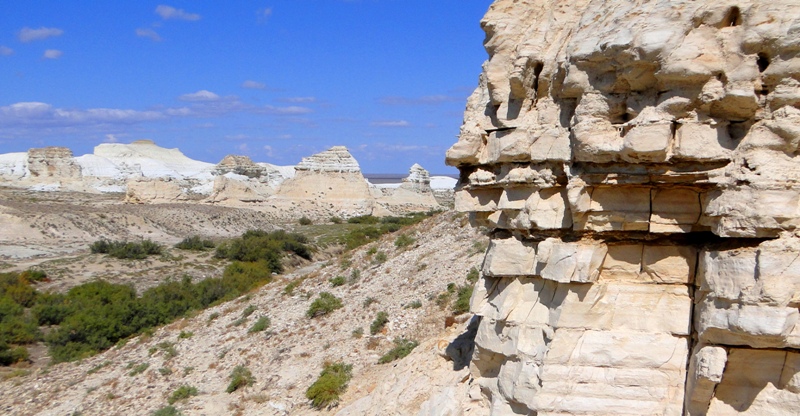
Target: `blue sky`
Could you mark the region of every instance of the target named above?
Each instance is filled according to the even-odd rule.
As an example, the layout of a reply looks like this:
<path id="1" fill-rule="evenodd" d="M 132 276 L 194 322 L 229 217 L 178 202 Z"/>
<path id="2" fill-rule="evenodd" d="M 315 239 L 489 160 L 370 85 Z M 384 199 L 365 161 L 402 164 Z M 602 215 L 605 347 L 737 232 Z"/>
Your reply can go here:
<path id="1" fill-rule="evenodd" d="M 336 145 L 348 146 L 366 173 L 401 173 L 417 162 L 435 174 L 456 172 L 443 164 L 445 150 L 456 140 L 467 96 L 477 84 L 482 62 L 486 59 L 479 22 L 492 0 L 278 0 L 256 1 L 101 1 L 90 0 L 46 1 L 3 1 L 0 13 L 0 153 L 27 151 L 30 147 L 67 146 L 77 155 L 90 153 L 96 144 L 150 139 L 164 147 L 181 149 L 189 157 L 215 163 L 227 154 L 244 154 L 260 162 L 296 165 L 300 158 Z"/>

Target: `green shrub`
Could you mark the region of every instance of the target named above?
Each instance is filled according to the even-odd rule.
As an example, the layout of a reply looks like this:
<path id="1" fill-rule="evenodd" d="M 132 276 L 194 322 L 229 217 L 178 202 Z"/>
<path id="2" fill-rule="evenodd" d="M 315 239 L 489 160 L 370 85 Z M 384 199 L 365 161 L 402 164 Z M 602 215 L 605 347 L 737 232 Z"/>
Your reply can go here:
<path id="1" fill-rule="evenodd" d="M 334 224 L 340 224 L 343 222 L 341 218 L 339 217 L 334 216 L 329 219 L 330 222 Z"/>
<path id="2" fill-rule="evenodd" d="M 298 221 L 299 224 L 302 225 L 310 225 L 313 223 L 312 220 L 305 216 L 302 216 Z"/>
<path id="3" fill-rule="evenodd" d="M 344 285 L 346 282 L 346 278 L 343 276 L 336 276 L 336 277 L 329 279 L 329 284 L 330 283 L 332 287 L 336 287 Z"/>
<path id="4" fill-rule="evenodd" d="M 473 284 L 477 282 L 480 276 L 478 269 L 476 267 L 472 267 L 469 271 L 466 276 L 466 280 L 471 283 Z"/>
<path id="5" fill-rule="evenodd" d="M 352 269 L 348 282 L 352 284 L 356 282 L 360 279 L 361 273 L 359 269 Z"/>
<path id="6" fill-rule="evenodd" d="M 380 222 L 380 219 L 371 215 L 364 215 L 362 216 L 357 216 L 348 218 L 347 222 L 351 224 L 376 224 Z"/>
<path id="7" fill-rule="evenodd" d="M 20 273 L 20 278 L 28 282 L 39 282 L 48 280 L 46 273 L 44 271 L 35 269 L 29 269 Z"/>
<path id="8" fill-rule="evenodd" d="M 473 285 L 469 284 L 458 287 L 457 295 L 456 299 L 453 305 L 452 310 L 453 314 L 457 315 L 465 313 L 469 311 L 470 305 L 470 299 L 473 293 Z"/>
<path id="9" fill-rule="evenodd" d="M 249 369 L 241 365 L 237 365 L 233 370 L 229 377 L 230 381 L 231 380 L 226 390 L 227 393 L 232 393 L 237 390 L 244 387 L 254 384 L 256 380 Z"/>
<path id="10" fill-rule="evenodd" d="M 351 334 L 353 338 L 360 338 L 362 337 L 364 332 L 363 330 L 364 329 L 360 327 L 353 330 Z"/>
<path id="11" fill-rule="evenodd" d="M 7 297 L 15 303 L 23 307 L 30 307 L 33 303 L 36 297 L 36 291 L 30 284 L 31 282 L 17 273 L 0 273 L 0 297 Z"/>
<path id="12" fill-rule="evenodd" d="M 173 343 L 164 341 L 158 344 L 157 343 L 157 347 L 165 352 L 164 356 L 166 360 L 168 360 L 177 356 L 178 352 L 175 347 Z"/>
<path id="13" fill-rule="evenodd" d="M 234 261 L 225 268 L 223 272 L 223 279 L 227 280 L 232 285 L 239 288 L 241 293 L 248 291 L 254 287 L 271 282 L 274 266 L 264 260 L 259 260 L 252 262 Z"/>
<path id="14" fill-rule="evenodd" d="M 193 236 L 187 237 L 175 245 L 176 248 L 183 250 L 203 251 L 208 250 L 215 248 L 215 245 L 213 241 L 207 239 L 203 239 L 199 236 L 195 235 Z"/>
<path id="15" fill-rule="evenodd" d="M 306 396 L 311 402 L 312 406 L 318 409 L 329 408 L 335 407 L 339 401 L 339 395 L 345 391 L 352 376 L 352 365 L 346 364 L 340 362 L 326 364 L 318 379 L 310 386 L 306 392 Z"/>
<path id="16" fill-rule="evenodd" d="M 376 298 L 372 297 L 367 297 L 362 303 L 362 307 L 366 309 L 367 308 L 374 303 L 377 303 L 378 301 Z"/>
<path id="17" fill-rule="evenodd" d="M 373 321 L 370 326 L 370 334 L 375 335 L 383 329 L 385 325 L 389 322 L 388 315 L 385 311 L 379 311 L 376 317 Z"/>
<path id="18" fill-rule="evenodd" d="M 168 403 L 171 405 L 178 401 L 188 398 L 192 396 L 196 396 L 198 394 L 198 390 L 196 387 L 188 385 L 182 385 L 172 393 L 168 399 Z"/>
<path id="19" fill-rule="evenodd" d="M 410 354 L 413 349 L 418 346 L 418 342 L 414 340 L 408 340 L 403 338 L 399 338 L 394 340 L 395 347 L 384 355 L 379 359 L 378 363 L 381 364 L 387 363 L 395 360 L 403 358 Z"/>
<path id="20" fill-rule="evenodd" d="M 330 313 L 335 310 L 341 308 L 343 305 L 341 300 L 328 292 L 321 292 L 316 300 L 314 300 L 307 311 L 306 316 L 310 318 L 314 318 L 319 316 L 323 316 Z"/>
<path id="21" fill-rule="evenodd" d="M 373 262 L 375 264 L 382 264 L 387 261 L 387 257 L 386 253 L 382 251 L 378 251 L 375 255 Z"/>
<path id="22" fill-rule="evenodd" d="M 231 240 L 217 246 L 215 257 L 246 262 L 252 262 L 263 260 L 268 264 L 271 271 L 277 273 L 282 272 L 281 257 L 283 252 L 292 252 L 307 260 L 311 260 L 311 248 L 307 245 L 308 239 L 301 234 L 293 233 L 288 233 L 282 230 L 271 232 L 259 230 L 251 230 L 246 232 L 239 238 Z"/>
<path id="23" fill-rule="evenodd" d="M 289 283 L 284 287 L 283 294 L 291 296 L 292 295 L 295 288 L 301 283 L 301 279 L 298 279 L 294 280 Z"/>
<path id="24" fill-rule="evenodd" d="M 254 305 L 248 305 L 242 312 L 242 318 L 247 318 L 254 313 L 257 309 L 258 308 Z"/>
<path id="25" fill-rule="evenodd" d="M 174 407 L 172 406 L 167 406 L 159 409 L 152 413 L 152 416 L 182 416 L 183 414 Z"/>
<path id="26" fill-rule="evenodd" d="M 181 331 L 178 336 L 179 339 L 186 339 L 190 338 L 195 334 L 191 331 Z"/>
<path id="27" fill-rule="evenodd" d="M 254 333 L 263 331 L 269 327 L 271 323 L 269 318 L 265 316 L 263 316 L 258 319 L 248 331 L 248 333 Z"/>
<path id="28" fill-rule="evenodd" d="M 29 360 L 29 353 L 27 349 L 23 346 L 10 347 L 10 346 L 2 341 L 0 341 L 0 365 L 4 366 L 8 366 L 16 363 Z"/>
<path id="29" fill-rule="evenodd" d="M 171 375 L 173 371 L 172 370 L 171 368 L 163 367 L 158 369 L 159 374 L 166 377 L 167 376 Z"/>
<path id="30" fill-rule="evenodd" d="M 412 309 L 417 309 L 422 307 L 422 303 L 420 300 L 416 300 L 412 302 L 411 302 L 404 307 Z"/>
<path id="31" fill-rule="evenodd" d="M 413 237 L 409 235 L 404 233 L 405 234 L 400 234 L 395 240 L 394 245 L 398 248 L 404 248 L 409 246 L 415 243 L 416 239 Z"/>
<path id="32" fill-rule="evenodd" d="M 63 294 L 48 292 L 38 294 L 36 302 L 31 311 L 36 320 L 39 325 L 58 325 L 69 315 L 70 311 L 69 305 L 65 301 L 67 297 Z"/>
<path id="33" fill-rule="evenodd" d="M 162 246 L 148 239 L 142 240 L 141 242 L 111 241 L 101 239 L 91 244 L 90 249 L 91 253 L 108 254 L 109 256 L 121 259 L 143 259 L 150 255 L 160 255 L 164 251 Z"/>
<path id="34" fill-rule="evenodd" d="M 130 376 L 135 376 L 142 373 L 149 367 L 149 363 L 145 363 L 147 362 L 133 366 L 131 370 L 128 374 Z"/>

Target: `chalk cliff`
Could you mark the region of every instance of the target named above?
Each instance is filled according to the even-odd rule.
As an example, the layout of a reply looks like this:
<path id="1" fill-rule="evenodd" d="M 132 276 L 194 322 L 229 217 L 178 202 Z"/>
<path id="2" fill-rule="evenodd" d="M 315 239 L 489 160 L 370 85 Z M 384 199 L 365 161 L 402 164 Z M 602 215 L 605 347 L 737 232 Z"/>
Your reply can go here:
<path id="1" fill-rule="evenodd" d="M 800 229 L 800 157 L 800 3 L 791 0 L 759 1 L 593 1 L 496 0 L 482 21 L 489 59 L 484 65 L 479 86 L 469 98 L 459 140 L 447 153 L 447 162 L 462 172 L 455 207 L 469 213 L 474 224 L 490 228 L 492 239 L 471 304 L 472 311 L 481 317 L 471 368 L 493 415 L 539 414 L 692 415 L 800 414 Z"/>

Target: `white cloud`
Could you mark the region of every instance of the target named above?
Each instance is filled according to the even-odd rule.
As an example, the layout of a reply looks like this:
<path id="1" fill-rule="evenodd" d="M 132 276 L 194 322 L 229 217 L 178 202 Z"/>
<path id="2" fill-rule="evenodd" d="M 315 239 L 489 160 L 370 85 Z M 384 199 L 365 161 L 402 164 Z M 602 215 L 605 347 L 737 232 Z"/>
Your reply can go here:
<path id="1" fill-rule="evenodd" d="M 279 99 L 280 101 L 292 103 L 313 103 L 317 101 L 316 97 L 310 96 L 306 97 L 288 97 Z"/>
<path id="2" fill-rule="evenodd" d="M 162 19 L 167 20 L 179 20 L 196 21 L 201 19 L 201 15 L 193 13 L 189 13 L 181 9 L 177 9 L 173 7 L 165 5 L 160 5 L 155 8 L 155 13 L 159 15 Z"/>
<path id="3" fill-rule="evenodd" d="M 43 55 L 44 60 L 45 59 L 59 59 L 63 54 L 63 52 L 59 50 L 53 49 L 46 49 Z"/>
<path id="4" fill-rule="evenodd" d="M 393 120 L 391 121 L 375 121 L 371 123 L 372 126 L 383 127 L 407 127 L 411 125 L 408 121 L 404 120 Z"/>
<path id="5" fill-rule="evenodd" d="M 163 113 L 156 111 L 142 111 L 123 109 L 115 109 L 101 108 L 80 110 L 56 108 L 49 104 L 40 102 L 22 102 L 0 107 L 0 124 L 13 125 L 29 125 L 62 126 L 111 123 L 132 123 L 162 119 L 166 117 Z"/>
<path id="6" fill-rule="evenodd" d="M 37 40 L 41 40 L 46 39 L 52 37 L 58 37 L 64 33 L 62 29 L 56 28 L 50 28 L 42 27 L 37 29 L 33 29 L 28 27 L 25 27 L 18 32 L 18 38 L 21 42 L 26 43 Z"/>
<path id="7" fill-rule="evenodd" d="M 243 143 L 237 146 L 236 147 L 237 150 L 244 153 L 249 153 L 249 148 L 247 143 Z"/>
<path id="8" fill-rule="evenodd" d="M 13 54 L 14 52 L 14 50 L 8 47 L 1 45 L 0 46 L 0 56 L 9 56 Z"/>
<path id="9" fill-rule="evenodd" d="M 256 89 L 261 90 L 266 89 L 266 84 L 257 81 L 249 80 L 244 81 L 241 86 L 243 88 L 252 89 Z"/>
<path id="10" fill-rule="evenodd" d="M 159 35 L 158 33 L 151 29 L 147 28 L 138 28 L 134 31 L 138 37 L 141 37 L 148 38 L 154 41 L 161 41 L 162 39 Z"/>
<path id="11" fill-rule="evenodd" d="M 109 143 L 118 143 L 119 141 L 119 139 L 113 134 L 107 134 L 106 133 L 104 142 Z"/>
<path id="12" fill-rule="evenodd" d="M 271 106 L 267 105 L 267 106 L 257 108 L 253 112 L 260 113 L 272 114 L 289 115 L 295 115 L 312 113 L 314 111 L 312 109 L 305 107 L 296 106 L 278 107 Z"/>
<path id="13" fill-rule="evenodd" d="M 263 148 L 264 152 L 267 157 L 274 157 L 274 149 L 273 147 L 269 145 L 264 145 Z"/>
<path id="14" fill-rule="evenodd" d="M 194 93 L 186 94 L 179 96 L 178 99 L 182 101 L 199 102 L 216 101 L 220 99 L 220 96 L 212 92 L 205 90 L 201 90 Z"/>

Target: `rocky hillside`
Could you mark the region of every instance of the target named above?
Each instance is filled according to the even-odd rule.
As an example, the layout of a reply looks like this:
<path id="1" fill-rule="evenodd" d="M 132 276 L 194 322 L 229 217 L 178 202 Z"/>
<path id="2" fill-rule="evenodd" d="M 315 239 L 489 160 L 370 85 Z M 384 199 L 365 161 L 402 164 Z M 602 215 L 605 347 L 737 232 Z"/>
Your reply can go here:
<path id="1" fill-rule="evenodd" d="M 492 229 L 492 240 L 471 308 L 481 318 L 471 370 L 494 415 L 541 414 L 687 415 L 798 414 L 800 407 L 800 355 L 798 287 L 800 167 L 797 156 L 800 136 L 799 2 L 795 1 L 588 1 L 496 0 L 482 22 L 490 58 L 468 105 L 459 141 L 447 152 L 447 161 L 461 170 L 461 187 L 456 196 L 457 208 L 469 212 L 475 223 Z"/>
<path id="2" fill-rule="evenodd" d="M 196 388 L 196 394 L 172 404 L 186 415 L 240 414 L 247 415 L 351 414 L 356 415 L 416 414 L 421 408 L 428 415 L 447 414 L 441 410 L 481 405 L 479 401 L 470 401 L 468 361 L 472 340 L 467 330 L 469 314 L 449 319 L 456 296 L 453 287 L 468 285 L 467 276 L 472 267 L 480 267 L 487 239 L 476 232 L 462 214 L 443 213 L 335 259 L 314 264 L 279 277 L 252 294 L 212 308 L 132 340 L 83 361 L 27 370 L 19 369 L 0 384 L 0 409 L 7 414 L 24 415 L 104 414 L 113 415 L 147 414 L 167 406 L 174 392 L 184 386 Z M 326 363 L 338 361 L 351 365 L 353 376 L 339 406 L 328 410 L 313 409 L 304 394 Z M 321 292 L 328 292 L 342 300 L 343 307 L 323 316 L 309 318 L 306 311 Z M 380 365 L 377 360 L 395 346 L 393 341 L 402 338 L 421 342 L 406 359 Z M 227 394 L 229 377 L 236 366 L 247 367 L 256 383 Z M 371 334 L 371 326 L 382 311 L 388 320 Z M 270 322 L 259 332 L 253 326 L 265 316 Z"/>

